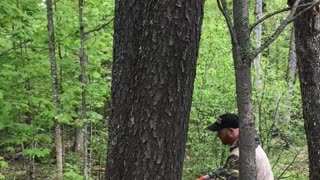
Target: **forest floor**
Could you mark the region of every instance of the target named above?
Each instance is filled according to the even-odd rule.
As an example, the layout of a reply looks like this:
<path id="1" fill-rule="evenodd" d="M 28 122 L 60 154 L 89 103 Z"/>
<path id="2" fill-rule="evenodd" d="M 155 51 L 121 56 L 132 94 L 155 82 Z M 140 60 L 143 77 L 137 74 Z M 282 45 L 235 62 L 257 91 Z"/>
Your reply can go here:
<path id="1" fill-rule="evenodd" d="M 0 178 L 0 179 L 17 180 L 29 180 L 34 179 L 49 180 L 54 179 L 54 169 L 55 171 L 54 158 L 49 157 L 38 159 L 33 160 L 30 158 L 25 157 L 20 154 L 0 153 L 0 155 L 8 164 L 8 168 L 0 168 L 0 175 L 2 174 L 5 178 Z M 275 180 L 279 180 L 283 179 L 288 180 L 308 180 L 308 164 L 307 147 L 302 147 L 300 148 L 294 148 L 276 151 L 274 149 L 268 154 L 273 170 L 275 176 Z M 184 165 L 184 171 L 183 180 L 197 179 L 198 173 L 204 173 L 209 166 L 204 166 L 204 162 L 196 157 L 187 155 Z M 65 163 L 65 180 L 73 180 L 82 179 L 81 174 L 81 165 L 75 161 L 71 162 L 67 159 L 70 163 Z M 104 165 L 96 165 L 91 167 L 91 178 L 99 180 L 104 178 L 105 166 Z M 207 160 L 211 162 L 211 159 Z M 202 171 L 204 172 L 197 172 Z"/>

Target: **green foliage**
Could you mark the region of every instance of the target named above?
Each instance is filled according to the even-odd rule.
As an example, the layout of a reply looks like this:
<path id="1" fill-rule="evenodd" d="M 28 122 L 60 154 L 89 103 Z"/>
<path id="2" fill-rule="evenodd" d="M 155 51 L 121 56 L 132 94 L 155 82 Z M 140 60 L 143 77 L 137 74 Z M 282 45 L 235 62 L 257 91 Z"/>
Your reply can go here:
<path id="1" fill-rule="evenodd" d="M 0 156 L 0 170 L 8 168 L 8 163 L 3 159 L 4 158 Z M 0 179 L 5 179 L 5 177 L 1 172 L 3 171 L 0 171 Z"/>
<path id="2" fill-rule="evenodd" d="M 81 175 L 81 171 L 79 166 L 70 164 L 68 163 L 65 164 L 65 169 L 64 178 L 67 180 L 81 180 L 85 178 Z"/>
<path id="3" fill-rule="evenodd" d="M 1 169 L 6 168 L 8 168 L 8 163 L 2 158 L 4 157 L 0 157 L 0 167 Z"/>
<path id="4" fill-rule="evenodd" d="M 85 50 L 88 60 L 86 66 L 88 82 L 86 86 L 87 104 L 87 119 L 81 119 L 82 85 L 79 79 L 80 75 L 79 52 L 80 45 L 78 11 L 78 4 L 74 1 L 55 1 L 54 10 L 55 38 L 59 85 L 59 96 L 61 108 L 58 113 L 54 108 L 52 101 L 50 66 L 48 54 L 48 40 L 45 3 L 41 0 L 26 0 L 22 1 L 0 0 L 0 7 L 0 120 L 0 128 L 1 156 L 8 155 L 13 156 L 21 151 L 24 159 L 34 156 L 43 160 L 39 165 L 42 172 L 51 171 L 43 179 L 47 178 L 53 174 L 50 166 L 53 162 L 54 145 L 53 140 L 54 120 L 58 120 L 62 124 L 65 150 L 66 154 L 65 165 L 65 179 L 83 179 L 81 170 L 82 166 L 82 153 L 71 153 L 73 144 L 75 129 L 87 124 L 90 130 L 90 149 L 92 166 L 104 167 L 105 163 L 108 135 L 107 119 L 109 114 L 113 34 L 113 17 L 114 1 L 106 0 L 97 0 L 85 1 L 84 8 L 84 29 L 86 33 Z M 214 134 L 205 130 L 205 127 L 214 122 L 217 116 L 226 112 L 237 113 L 235 83 L 230 36 L 225 22 L 214 1 L 206 1 L 197 69 L 197 74 L 194 86 L 192 111 L 191 111 L 183 179 L 194 179 L 220 166 L 224 161 L 228 153 L 227 149 L 219 143 Z M 289 26 L 282 35 L 268 48 L 262 54 L 262 74 L 263 88 L 259 89 L 253 84 L 253 108 L 256 119 L 257 131 L 274 167 L 276 178 L 283 173 L 283 177 L 302 179 L 306 179 L 306 169 L 305 138 L 302 117 L 299 84 L 297 83 L 292 95 L 288 93 L 286 73 L 290 33 Z M 278 15 L 263 23 L 263 40 L 270 36 L 285 15 Z M 275 0 L 266 2 L 267 13 L 285 6 L 285 1 Z M 285 169 L 295 155 L 297 150 L 302 152 L 294 163 L 284 173 Z M 0 168 L 15 166 L 0 159 Z M 292 119 L 288 122 L 280 123 L 288 113 Z M 249 5 L 253 10 L 254 1 L 252 0 Z M 253 22 L 253 11 L 251 11 L 251 22 Z M 96 178 L 96 174 L 92 172 L 91 177 Z M 288 101 L 291 101 L 290 107 L 286 106 Z M 5 174 L 0 174 L 2 180 Z M 228 1 L 228 6 L 233 2 Z M 256 48 L 252 42 L 252 48 Z M 288 149 L 284 148 L 289 145 Z"/>
<path id="5" fill-rule="evenodd" d="M 186 155 L 184 167 L 184 174 L 183 179 L 194 179 L 211 171 L 221 166 L 228 154 L 228 150 L 220 143 L 212 132 L 208 132 L 205 128 L 216 120 L 216 117 L 226 112 L 236 113 L 235 81 L 231 49 L 230 37 L 228 37 L 228 31 L 226 25 L 221 17 L 220 12 L 216 10 L 216 3 L 212 1 L 206 2 L 205 11 L 202 29 L 201 41 L 197 69 L 197 74 L 194 87 L 192 111 L 191 112 Z"/>
<path id="6" fill-rule="evenodd" d="M 26 149 L 22 151 L 22 154 L 25 156 L 32 156 L 41 157 L 39 158 L 44 157 L 50 154 L 51 150 L 47 148 L 33 148 L 31 149 Z"/>
<path id="7" fill-rule="evenodd" d="M 2 158 L 4 157 L 0 157 L 0 168 L 3 169 L 8 168 L 8 163 Z"/>
<path id="8" fill-rule="evenodd" d="M 193 96 L 193 102 L 188 135 L 188 141 L 184 169 L 184 174 L 183 179 L 194 179 L 203 175 L 214 169 L 220 167 L 228 152 L 211 133 L 205 130 L 207 126 L 215 121 L 216 117 L 226 112 L 237 113 L 234 72 L 230 39 L 224 18 L 218 9 L 215 1 L 207 1 L 206 3 L 197 70 L 197 74 Z M 301 107 L 299 84 L 297 82 L 292 96 L 288 90 L 286 78 L 289 51 L 290 27 L 288 27 L 283 34 L 270 46 L 262 53 L 262 59 L 261 63 L 262 71 L 262 89 L 257 88 L 256 84 L 253 84 L 253 110 L 256 122 L 257 131 L 263 146 L 270 158 L 271 164 L 275 164 L 273 170 L 276 178 L 280 176 L 293 179 L 306 179 L 307 175 L 306 170 L 307 165 L 306 158 L 307 157 L 304 153 L 296 159 L 288 169 L 284 170 L 296 153 L 294 149 L 298 149 L 304 152 L 306 143 L 304 132 Z M 267 39 L 274 31 L 286 14 L 286 13 L 275 16 L 263 23 L 263 41 Z M 266 2 L 267 11 L 264 15 L 286 6 L 285 1 L 278 1 Z M 253 83 L 257 73 L 252 68 L 253 78 Z M 254 1 L 250 1 L 250 6 L 252 11 L 254 5 Z M 288 123 L 284 119 L 288 116 L 292 117 Z M 251 22 L 253 22 L 253 11 L 251 12 Z M 253 43 L 251 48 L 256 48 Z M 290 102 L 289 108 L 288 101 Z"/>
<path id="9" fill-rule="evenodd" d="M 85 49 L 88 60 L 86 66 L 88 83 L 86 87 L 88 118 L 84 122 L 81 118 L 82 85 L 79 79 L 80 74 L 79 53 L 80 44 L 78 12 L 78 3 L 74 1 L 55 1 L 53 10 L 56 52 L 56 56 L 58 68 L 58 76 L 59 96 L 61 108 L 59 111 L 55 110 L 52 100 L 50 65 L 49 61 L 46 7 L 44 1 L 38 0 L 12 1 L 4 0 L 0 2 L 0 56 L 1 60 L 0 67 L 0 107 L 1 153 L 7 153 L 13 156 L 21 151 L 25 159 L 33 156 L 40 158 L 42 162 L 51 162 L 48 158 L 53 158 L 52 153 L 54 146 L 53 141 L 54 121 L 57 120 L 63 125 L 64 149 L 71 149 L 75 128 L 82 127 L 85 122 L 93 129 L 103 123 L 107 117 L 105 111 L 110 95 L 112 48 L 112 22 L 114 5 L 113 1 L 98 0 L 86 1 L 84 5 L 84 32 L 91 32 L 86 34 Z M 66 178 L 78 179 L 72 172 L 82 173 L 70 165 L 67 169 Z M 92 137 L 99 138 L 94 135 Z"/>

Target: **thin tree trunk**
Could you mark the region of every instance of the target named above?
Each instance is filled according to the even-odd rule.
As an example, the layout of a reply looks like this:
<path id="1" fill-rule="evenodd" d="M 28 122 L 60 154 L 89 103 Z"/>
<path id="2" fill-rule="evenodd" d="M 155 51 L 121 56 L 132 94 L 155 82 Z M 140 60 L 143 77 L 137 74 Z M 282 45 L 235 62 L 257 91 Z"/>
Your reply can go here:
<path id="1" fill-rule="evenodd" d="M 255 70 L 254 85 L 254 87 L 258 93 L 258 94 L 263 93 L 262 75 L 261 62 L 261 54 L 259 54 L 254 58 L 253 63 L 253 65 Z M 263 0 L 255 0 L 255 9 L 254 14 L 255 22 L 257 22 L 261 17 L 262 16 L 262 12 Z M 255 45 L 256 47 L 260 47 L 261 45 L 262 29 L 262 25 L 260 24 L 254 28 L 255 38 Z M 255 106 L 256 111 L 257 110 L 255 114 L 254 112 L 256 118 L 259 123 L 258 130 L 260 133 L 261 129 L 261 116 L 260 105 L 258 102 Z M 259 96 L 262 98 L 263 98 L 263 96 Z"/>
<path id="2" fill-rule="evenodd" d="M 76 127 L 75 135 L 74 150 L 75 152 L 79 152 L 83 150 L 84 140 L 83 128 L 81 127 Z"/>
<path id="3" fill-rule="evenodd" d="M 291 104 L 292 98 L 294 94 L 295 84 L 297 73 L 297 60 L 295 44 L 295 37 L 294 28 L 292 28 L 290 42 L 290 47 L 288 61 L 287 75 L 286 79 L 287 81 L 288 97 L 285 106 L 287 110 L 283 117 L 278 119 L 283 119 L 283 121 L 287 123 L 290 122 L 291 118 Z M 282 122 L 277 122 L 280 123 Z"/>
<path id="4" fill-rule="evenodd" d="M 57 113 L 60 109 L 59 101 L 58 92 L 58 83 L 57 70 L 57 66 L 55 56 L 54 31 L 54 27 L 52 9 L 52 1 L 50 0 L 46 0 L 47 8 L 48 31 L 49 45 L 49 54 L 51 67 L 52 89 L 54 107 Z M 59 123 L 57 119 L 56 118 L 54 123 L 55 131 L 55 136 L 56 158 L 56 169 L 57 173 L 56 178 L 58 180 L 62 180 L 63 178 L 63 156 L 62 145 L 61 128 Z"/>
<path id="5" fill-rule="evenodd" d="M 59 70 L 56 71 L 59 71 L 58 90 L 59 90 L 58 93 L 63 94 L 63 88 L 62 84 L 64 75 L 63 74 L 63 68 L 61 64 L 62 64 L 63 59 L 61 46 L 61 42 L 59 40 L 58 45 L 58 56 L 60 64 Z M 65 143 L 63 140 L 64 138 L 69 139 L 69 137 L 65 135 L 68 134 L 66 128 L 68 127 L 64 125 L 61 126 L 61 130 L 62 148 L 62 157 L 65 157 L 66 156 L 66 152 Z M 57 2 L 59 1 L 54 1 L 54 11 L 56 12 L 58 11 L 57 6 Z M 60 24 L 58 20 L 57 25 L 57 26 L 61 26 L 61 22 Z M 63 109 L 63 107 L 59 107 L 62 109 Z M 63 159 L 63 164 L 64 162 L 64 158 Z"/>
<path id="6" fill-rule="evenodd" d="M 76 152 L 80 152 L 83 151 L 84 140 L 83 127 L 83 126 L 81 127 L 75 127 L 75 132 L 74 136 L 75 134 L 74 143 L 74 149 L 72 149 Z M 75 112 L 79 113 L 80 110 L 81 111 L 80 114 L 81 112 L 81 117 L 79 118 L 82 118 L 82 107 L 79 111 L 79 108 L 77 106 L 75 109 Z M 81 77 L 82 79 L 81 74 L 79 80 L 82 81 L 81 79 Z M 82 105 L 82 102 L 81 103 Z"/>
<path id="7" fill-rule="evenodd" d="M 252 112 L 252 94 L 251 71 L 251 64 L 249 46 L 250 39 L 249 28 L 249 19 L 248 0 L 233 0 L 233 11 L 234 27 L 236 38 L 237 39 L 232 41 L 233 51 L 233 56 L 235 69 L 237 101 L 240 123 L 240 141 L 239 145 L 240 153 L 239 160 L 240 180 L 255 180 L 256 178 L 255 146 L 255 126 L 253 117 Z"/>
<path id="8" fill-rule="evenodd" d="M 319 180 L 320 178 L 320 115 L 320 5 L 318 4 L 303 14 L 294 21 L 296 44 L 296 49 L 298 64 L 299 75 L 301 92 L 302 98 L 303 116 L 305 124 L 305 129 L 308 147 L 309 165 L 309 180 Z M 302 0 L 301 3 L 308 3 L 313 2 L 313 0 Z M 301 11 L 300 7 L 297 12 Z"/>
<path id="9" fill-rule="evenodd" d="M 29 179 L 36 179 L 36 172 L 35 159 L 35 155 L 33 155 L 30 157 L 30 161 L 31 163 L 29 165 Z M 26 113 L 27 121 L 27 125 L 28 123 L 31 127 L 33 123 L 33 119 L 32 114 L 30 111 L 32 110 L 32 107 L 30 101 L 28 101 L 28 111 Z M 27 78 L 25 87 L 27 92 L 30 92 L 31 88 L 30 80 L 28 79 Z M 34 142 L 32 146 L 32 148 L 36 148 L 36 146 L 37 142 Z"/>
<path id="10" fill-rule="evenodd" d="M 36 179 L 35 170 L 35 164 L 34 160 L 35 156 L 33 155 L 30 156 L 30 161 L 31 163 L 27 165 L 28 172 L 28 180 Z M 22 62 L 24 67 L 30 63 L 25 57 L 29 56 L 28 55 L 28 53 L 26 45 L 21 43 L 20 47 L 20 53 L 23 61 Z M 29 99 L 28 100 L 28 109 L 26 113 L 25 111 L 26 123 L 31 126 L 32 126 L 33 121 L 33 117 L 31 112 L 32 110 L 32 105 Z M 26 78 L 25 83 L 25 89 L 28 95 L 30 93 L 31 89 L 30 79 L 28 78 Z M 35 142 L 30 148 L 34 148 L 34 144 L 37 142 Z M 17 5 L 19 8 L 19 4 L 17 1 Z M 19 41 L 21 42 L 21 40 Z"/>
<path id="11" fill-rule="evenodd" d="M 261 53 L 254 58 L 253 64 L 255 69 L 256 74 L 255 77 L 255 86 L 259 92 L 262 88 L 262 80 L 261 75 L 262 77 L 261 62 Z M 255 36 L 255 41 L 256 47 L 260 47 L 261 45 L 262 29 L 262 25 L 260 24 L 256 26 L 254 30 Z M 255 21 L 257 21 L 261 18 L 262 14 L 262 12 L 263 0 L 256 0 L 255 3 Z"/>
<path id="12" fill-rule="evenodd" d="M 80 69 L 81 73 L 82 93 L 82 103 L 81 114 L 82 114 L 81 118 L 84 124 L 83 125 L 82 133 L 80 135 L 84 136 L 83 137 L 83 149 L 84 153 L 83 162 L 83 171 L 84 179 L 87 180 L 89 179 L 88 170 L 88 164 L 89 160 L 88 151 L 88 138 L 87 121 L 86 123 L 87 117 L 86 96 L 86 87 L 87 83 L 86 70 L 86 65 L 87 57 L 85 53 L 85 49 L 84 45 L 85 39 L 84 31 L 83 12 L 83 0 L 79 0 L 79 22 L 80 26 L 79 30 L 80 34 Z"/>
<path id="13" fill-rule="evenodd" d="M 289 60 L 287 74 L 287 80 L 289 89 L 292 95 L 296 79 L 297 73 L 297 60 L 296 49 L 295 45 L 296 45 L 294 29 L 293 27 L 292 30 L 290 42 Z"/>

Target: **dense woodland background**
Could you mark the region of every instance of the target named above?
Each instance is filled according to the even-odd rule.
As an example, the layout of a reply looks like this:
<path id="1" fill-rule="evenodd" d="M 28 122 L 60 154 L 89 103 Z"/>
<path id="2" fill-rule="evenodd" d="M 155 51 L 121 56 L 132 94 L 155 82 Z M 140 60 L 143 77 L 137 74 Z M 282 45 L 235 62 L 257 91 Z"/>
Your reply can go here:
<path id="1" fill-rule="evenodd" d="M 110 97 L 113 33 L 114 2 L 110 0 L 95 0 L 85 1 L 83 5 L 83 36 L 80 38 L 79 7 L 78 1 L 53 0 L 53 11 L 60 110 L 57 112 L 52 100 L 50 64 L 48 44 L 47 16 L 46 7 L 42 0 L 0 0 L 0 134 L 0 179 L 53 179 L 55 166 L 54 122 L 55 118 L 61 124 L 65 179 L 83 179 L 83 159 L 88 158 L 88 172 L 91 179 L 104 179 L 105 174 L 108 134 L 108 121 L 110 109 Z M 288 26 L 277 40 L 261 54 L 261 70 L 259 74 L 253 67 L 253 108 L 257 131 L 263 147 L 269 156 L 276 179 L 308 179 L 307 149 L 303 124 L 299 84 L 294 78 L 288 78 L 288 62 L 292 27 Z M 215 1 L 206 1 L 193 99 L 183 174 L 183 179 L 193 179 L 221 166 L 228 154 L 228 149 L 222 146 L 215 135 L 205 130 L 206 126 L 215 121 L 217 116 L 226 112 L 237 113 L 234 72 L 230 39 L 225 21 L 219 10 Z M 262 24 L 262 39 L 268 37 L 285 17 L 286 13 L 270 18 Z M 268 13 L 287 6 L 285 1 L 279 0 L 265 1 L 264 13 Z M 81 134 L 85 134 L 88 140 L 89 154 L 83 153 Z M 83 83 L 80 59 L 84 55 L 87 80 Z M 85 91 L 87 117 L 83 119 L 83 88 Z M 254 1 L 250 1 L 250 19 L 254 20 Z M 81 54 L 81 41 L 84 45 L 85 53 Z M 87 131 L 83 132 L 83 125 L 87 126 Z M 252 42 L 253 48 L 256 42 Z"/>

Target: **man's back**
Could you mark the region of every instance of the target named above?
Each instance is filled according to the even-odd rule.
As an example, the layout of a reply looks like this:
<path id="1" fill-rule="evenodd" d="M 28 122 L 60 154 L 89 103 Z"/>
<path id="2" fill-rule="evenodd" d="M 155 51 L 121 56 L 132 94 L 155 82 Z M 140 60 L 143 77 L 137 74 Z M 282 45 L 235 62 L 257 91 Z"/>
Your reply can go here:
<path id="1" fill-rule="evenodd" d="M 259 144 L 256 148 L 256 158 L 257 176 L 257 180 L 274 180 L 274 179 L 270 163 L 265 152 L 264 151 Z M 239 148 L 237 147 L 231 151 L 231 155 L 235 155 L 239 157 Z"/>

